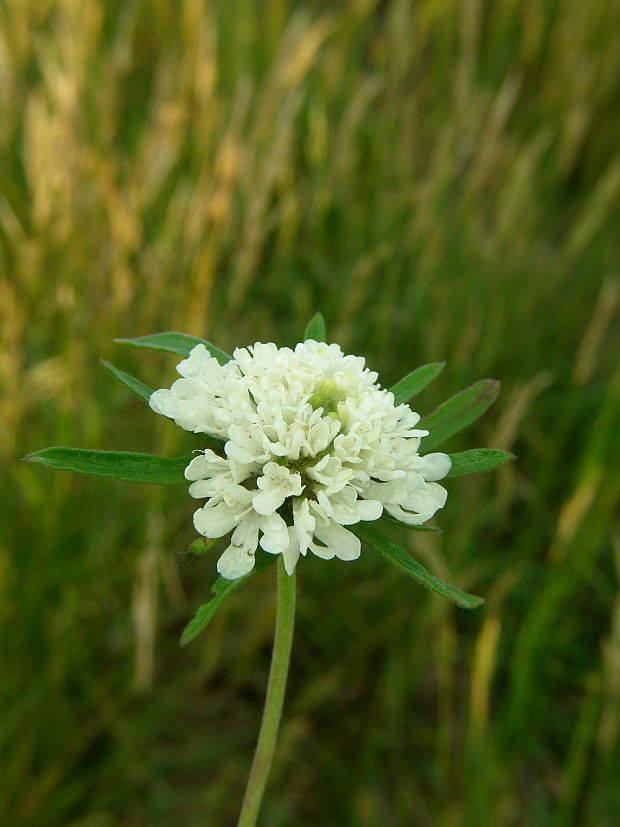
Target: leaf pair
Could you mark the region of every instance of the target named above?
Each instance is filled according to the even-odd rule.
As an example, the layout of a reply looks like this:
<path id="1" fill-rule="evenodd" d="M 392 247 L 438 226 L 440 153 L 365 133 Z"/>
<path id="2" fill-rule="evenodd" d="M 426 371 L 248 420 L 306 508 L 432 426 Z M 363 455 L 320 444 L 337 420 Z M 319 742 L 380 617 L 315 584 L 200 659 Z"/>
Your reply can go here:
<path id="1" fill-rule="evenodd" d="M 94 450 L 74 448 L 52 447 L 28 455 L 25 460 L 39 463 L 55 470 L 70 471 L 95 476 L 112 478 L 129 482 L 159 484 L 164 485 L 185 483 L 184 470 L 192 457 L 164 458 L 142 453 Z M 171 352 L 186 357 L 197 344 L 202 344 L 222 364 L 226 364 L 232 358 L 208 341 L 188 334 L 173 332 L 165 332 L 132 339 L 118 339 L 114 341 L 133 347 Z M 114 378 L 148 404 L 153 391 L 143 383 L 103 359 L 102 365 Z M 201 434 L 203 444 L 223 455 L 224 441 L 207 434 Z"/>
<path id="2" fill-rule="evenodd" d="M 481 598 L 474 596 L 448 584 L 431 574 L 402 548 L 390 539 L 386 537 L 372 524 L 362 522 L 348 528 L 361 540 L 382 554 L 390 563 L 434 593 L 451 601 L 461 608 L 472 609 L 478 607 L 485 601 Z M 206 629 L 225 600 L 256 574 L 260 574 L 272 565 L 276 557 L 257 549 L 255 567 L 247 576 L 231 581 L 219 576 L 212 587 L 213 597 L 206 603 L 202 604 L 184 630 L 180 641 L 183 646 L 191 642 Z"/>
<path id="3" fill-rule="evenodd" d="M 208 341 L 188 334 L 173 332 L 164 332 L 131 339 L 114 339 L 119 343 L 136 348 L 156 350 L 174 353 L 187 358 L 194 347 L 199 344 L 203 344 L 208 351 L 222 365 L 231 360 L 230 356 Z M 109 361 L 101 360 L 103 366 L 113 377 L 147 403 L 153 392 L 148 386 L 113 365 Z"/>
<path id="4" fill-rule="evenodd" d="M 166 351 L 187 357 L 196 344 L 203 344 L 211 354 L 223 365 L 232 358 L 206 340 L 180 333 L 166 332 L 142 337 L 135 339 L 117 339 L 116 341 L 133 347 Z M 111 376 L 148 404 L 153 390 L 140 381 L 105 360 L 100 361 Z M 203 444 L 222 456 L 224 452 L 224 441 L 214 436 L 207 434 L 201 434 Z"/>
<path id="5" fill-rule="evenodd" d="M 431 451 L 447 439 L 469 425 L 487 411 L 498 395 L 500 384 L 497 380 L 487 379 L 476 383 L 452 397 L 437 408 L 434 412 L 420 420 L 419 427 L 429 430 L 429 435 L 424 438 L 423 447 L 425 453 Z M 452 468 L 448 476 L 454 477 L 477 473 L 491 469 L 514 456 L 506 452 L 492 449 L 475 449 L 457 454 L 451 454 Z M 398 405 L 407 402 L 422 391 L 441 373 L 445 366 L 445 361 L 421 366 L 408 374 L 389 389 L 394 394 L 394 404 Z M 326 341 L 325 321 L 321 313 L 316 313 L 305 328 L 304 340 Z"/>
<path id="6" fill-rule="evenodd" d="M 419 427 L 428 430 L 429 434 L 423 438 L 422 447 L 425 453 L 432 451 L 447 439 L 469 425 L 482 415 L 493 404 L 499 392 L 500 383 L 496 380 L 486 379 L 477 382 L 450 398 L 430 414 L 420 420 Z M 496 449 L 474 449 L 449 455 L 453 464 L 447 477 L 456 477 L 479 473 L 492 469 L 515 456 L 507 452 Z M 445 362 L 426 364 L 411 372 L 390 388 L 396 405 L 406 402 L 422 390 L 439 375 L 445 366 Z"/>
<path id="7" fill-rule="evenodd" d="M 429 431 L 422 444 L 425 453 L 434 449 L 448 438 L 466 427 L 482 415 L 493 404 L 499 392 L 500 383 L 496 380 L 486 379 L 477 382 L 450 398 L 430 414 L 420 420 L 419 427 Z M 444 367 L 445 362 L 427 364 L 418 368 L 407 375 L 390 388 L 396 405 L 404 403 L 416 395 L 440 374 Z"/>
<path id="8" fill-rule="evenodd" d="M 54 447 L 30 454 L 26 459 L 57 470 L 64 470 L 140 483 L 165 484 L 185 484 L 184 471 L 192 457 L 164 458 L 137 453 Z M 449 399 L 418 424 L 430 432 L 422 444 L 426 450 L 431 450 L 481 416 L 496 398 L 500 384 L 492 380 L 482 380 Z M 474 608 L 483 601 L 443 582 L 429 572 L 403 549 L 385 536 L 372 524 L 360 523 L 350 529 L 363 541 L 377 550 L 391 563 L 435 593 L 465 608 Z M 258 549 L 255 567 L 251 573 L 233 582 L 219 577 L 213 587 L 213 598 L 201 606 L 183 633 L 181 644 L 189 643 L 208 625 L 224 600 L 254 575 L 266 569 L 275 559 Z M 166 332 L 132 339 L 116 340 L 131 347 L 167 351 L 186 357 L 197 344 L 203 344 L 220 364 L 225 364 L 232 358 L 208 341 L 182 333 Z M 456 477 L 480 472 L 494 468 L 513 456 L 502 450 L 475 449 L 451 455 L 452 467 L 448 476 Z M 418 367 L 391 388 L 396 404 L 404 403 L 421 391 L 442 372 L 445 363 L 434 363 Z M 114 378 L 147 403 L 153 392 L 148 386 L 108 362 L 102 364 Z M 303 338 L 326 341 L 325 321 L 318 312 L 307 325 Z M 203 443 L 223 454 L 224 441 L 202 434 Z M 415 531 L 438 531 L 433 526 L 416 526 Z"/>

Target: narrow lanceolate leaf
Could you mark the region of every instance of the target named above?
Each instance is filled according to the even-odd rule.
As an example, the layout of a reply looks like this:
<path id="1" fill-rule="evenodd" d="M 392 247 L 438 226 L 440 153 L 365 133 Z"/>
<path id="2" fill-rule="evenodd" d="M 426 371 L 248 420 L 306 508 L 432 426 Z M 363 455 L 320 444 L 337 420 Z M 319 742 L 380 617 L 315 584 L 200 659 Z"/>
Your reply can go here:
<path id="1" fill-rule="evenodd" d="M 458 453 L 453 453 L 448 455 L 452 462 L 452 466 L 447 476 L 454 477 L 476 474 L 493 469 L 507 461 L 515 458 L 513 454 L 499 449 L 472 449 Z"/>
<path id="2" fill-rule="evenodd" d="M 422 452 L 427 453 L 435 448 L 451 436 L 466 427 L 482 415 L 496 399 L 499 392 L 500 382 L 487 378 L 476 383 L 447 400 L 429 415 L 421 419 L 416 427 L 429 430 L 429 435 L 423 438 L 422 445 Z"/>
<path id="3" fill-rule="evenodd" d="M 350 528 L 360 539 L 370 545 L 382 554 L 393 565 L 439 596 L 449 599 L 461 608 L 473 609 L 484 603 L 483 599 L 464 592 L 444 582 L 430 573 L 418 562 L 413 559 L 404 549 L 382 534 L 372 525 L 361 522 Z"/>
<path id="4" fill-rule="evenodd" d="M 124 481 L 165 485 L 187 483 L 183 473 L 192 457 L 164 458 L 141 453 L 106 451 L 61 447 L 50 447 L 25 456 L 26 461 L 36 462 L 55 470 L 70 471 L 95 476 L 112 478 Z"/>
<path id="5" fill-rule="evenodd" d="M 275 555 L 257 551 L 254 569 L 246 576 L 233 580 L 228 580 L 220 576 L 213 585 L 212 590 L 213 596 L 210 601 L 200 606 L 194 617 L 188 624 L 183 632 L 180 643 L 184 646 L 196 638 L 209 624 L 225 600 L 256 574 L 260 573 L 275 562 Z"/>
<path id="6" fill-rule="evenodd" d="M 144 401 L 148 403 L 150 397 L 153 391 L 149 387 L 125 372 L 117 368 L 109 362 L 105 360 L 101 360 L 103 367 L 118 381 L 134 393 Z"/>
<path id="7" fill-rule="evenodd" d="M 404 377 L 389 389 L 395 395 L 394 404 L 398 405 L 406 402 L 421 391 L 440 374 L 445 366 L 445 362 L 439 362 L 421 366 Z"/>
<path id="8" fill-rule="evenodd" d="M 188 334 L 175 332 L 163 332 L 130 339 L 124 338 L 113 340 L 119 343 L 138 348 L 166 351 L 178 354 L 187 357 L 192 349 L 199 344 L 203 344 L 212 356 L 217 359 L 222 366 L 231 360 L 231 356 L 206 340 Z"/>
<path id="9" fill-rule="evenodd" d="M 304 340 L 312 339 L 318 342 L 326 342 L 326 328 L 324 318 L 320 312 L 317 312 L 307 324 L 304 335 Z"/>

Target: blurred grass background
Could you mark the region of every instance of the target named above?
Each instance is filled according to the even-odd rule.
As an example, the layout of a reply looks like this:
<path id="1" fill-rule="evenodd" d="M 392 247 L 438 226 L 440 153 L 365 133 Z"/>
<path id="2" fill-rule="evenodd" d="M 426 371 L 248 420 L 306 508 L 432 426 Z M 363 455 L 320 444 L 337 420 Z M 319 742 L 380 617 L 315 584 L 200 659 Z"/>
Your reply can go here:
<path id="1" fill-rule="evenodd" d="M 281 744 L 261 820 L 270 827 L 476 827 L 481 824 L 613 827 L 620 812 L 620 536 L 618 531 L 620 374 L 618 363 L 620 136 L 620 4 L 606 0 L 307 0 L 4 0 L 0 7 L 0 456 L 2 672 L 2 823 L 10 827 L 147 827 L 233 825 L 253 749 L 268 668 L 274 610 L 272 576 L 260 576 L 230 602 L 202 638 L 182 652 L 177 643 L 184 624 L 210 591 L 215 559 L 190 557 L 192 503 L 183 488 L 158 489 L 56 474 L 16 462 L 26 452 L 54 444 L 147 451 L 175 456 L 197 441 L 151 413 L 104 374 L 97 361 L 105 357 L 157 388 L 173 379 L 174 356 L 123 351 L 110 340 L 174 328 L 206 337 L 226 348 L 260 339 L 293 344 L 315 309 L 326 315 L 330 337 L 368 360 L 388 385 L 417 364 L 446 359 L 448 368 L 415 405 L 423 413 L 476 378 L 501 378 L 501 399 L 483 420 L 445 448 L 489 446 L 515 451 L 518 462 L 485 477 L 452 481 L 440 538 L 419 534 L 405 538 L 418 558 L 443 578 L 488 598 L 482 610 L 466 614 L 435 598 L 367 552 L 354 567 L 307 559 L 301 566 L 298 627 Z"/>

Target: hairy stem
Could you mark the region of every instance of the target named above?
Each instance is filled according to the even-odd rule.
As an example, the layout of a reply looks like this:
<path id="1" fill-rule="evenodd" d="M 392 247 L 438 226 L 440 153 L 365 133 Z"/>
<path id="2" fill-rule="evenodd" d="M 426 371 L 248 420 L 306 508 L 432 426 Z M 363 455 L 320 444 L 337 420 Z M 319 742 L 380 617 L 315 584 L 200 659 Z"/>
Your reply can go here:
<path id="1" fill-rule="evenodd" d="M 265 704 L 261 726 L 238 822 L 238 827 L 254 827 L 256 822 L 274 754 L 282 711 L 292 644 L 295 612 L 295 572 L 290 577 L 285 570 L 281 554 L 277 564 L 277 614 L 273 650 Z"/>

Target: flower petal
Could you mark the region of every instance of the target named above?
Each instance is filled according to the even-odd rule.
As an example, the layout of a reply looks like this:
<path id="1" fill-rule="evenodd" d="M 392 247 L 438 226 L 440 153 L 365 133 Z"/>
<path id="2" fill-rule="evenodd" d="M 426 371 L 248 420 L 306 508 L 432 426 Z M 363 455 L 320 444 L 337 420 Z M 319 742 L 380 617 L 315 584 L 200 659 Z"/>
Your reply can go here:
<path id="1" fill-rule="evenodd" d="M 315 517 L 311 514 L 308 500 L 299 498 L 293 500 L 293 514 L 294 530 L 297 538 L 299 550 L 304 556 L 312 540 L 312 535 L 315 527 L 316 521 Z"/>
<path id="2" fill-rule="evenodd" d="M 265 551 L 276 554 L 282 553 L 289 543 L 289 530 L 284 520 L 276 513 L 260 519 L 260 527 L 263 534 L 260 541 L 260 545 Z"/>
<path id="3" fill-rule="evenodd" d="M 239 521 L 238 514 L 223 502 L 211 506 L 212 501 L 209 501 L 206 505 L 194 512 L 193 519 L 194 525 L 197 531 L 204 536 L 213 539 L 221 537 L 225 535 L 235 527 Z"/>
<path id="4" fill-rule="evenodd" d="M 361 544 L 360 539 L 346 529 L 334 522 L 327 526 L 319 526 L 315 528 L 314 534 L 319 540 L 332 550 L 337 557 L 342 560 L 348 561 L 356 559 L 360 556 L 361 548 Z"/>
<path id="5" fill-rule="evenodd" d="M 417 488 L 409 492 L 406 498 L 401 499 L 399 504 L 407 509 L 414 510 L 420 513 L 429 512 L 433 513 L 444 506 L 447 496 L 447 490 L 437 483 L 427 483 L 422 487 Z"/>
<path id="6" fill-rule="evenodd" d="M 234 580 L 246 575 L 253 569 L 255 562 L 255 556 L 242 546 L 237 546 L 230 544 L 219 559 L 217 565 L 217 570 L 224 579 Z"/>
<path id="7" fill-rule="evenodd" d="M 230 476 L 229 464 L 224 458 L 219 456 L 209 449 L 194 457 L 185 469 L 185 478 L 190 481 L 194 481 L 224 473 Z"/>
<path id="8" fill-rule="evenodd" d="M 294 571 L 300 555 L 300 546 L 293 528 L 288 528 L 289 542 L 286 548 L 282 552 L 285 569 L 288 575 L 292 575 Z"/>
<path id="9" fill-rule="evenodd" d="M 396 519 L 408 525 L 421 525 L 433 516 L 435 512 L 421 513 L 416 513 L 404 510 L 400 505 L 386 505 L 385 508 L 388 513 Z"/>
<path id="10" fill-rule="evenodd" d="M 312 552 L 314 554 L 322 559 L 332 559 L 335 555 L 335 551 L 330 547 L 326 546 L 313 542 L 311 542 L 308 547 Z"/>
<path id="11" fill-rule="evenodd" d="M 257 478 L 258 493 L 253 496 L 253 506 L 259 514 L 268 515 L 272 513 L 283 504 L 285 499 L 289 496 L 297 496 L 301 494 L 302 490 L 301 478 L 299 474 L 290 472 L 289 469 L 274 462 L 268 462 L 263 469 L 263 475 Z"/>
<path id="12" fill-rule="evenodd" d="M 450 470 L 452 463 L 450 458 L 447 454 L 438 452 L 419 457 L 419 463 L 415 469 L 422 477 L 425 481 L 434 481 L 442 479 L 447 475 Z"/>

